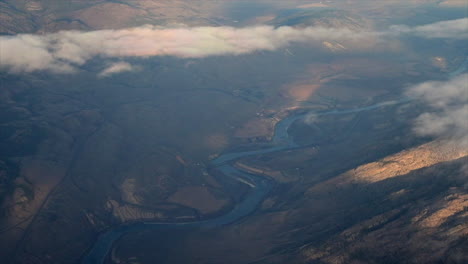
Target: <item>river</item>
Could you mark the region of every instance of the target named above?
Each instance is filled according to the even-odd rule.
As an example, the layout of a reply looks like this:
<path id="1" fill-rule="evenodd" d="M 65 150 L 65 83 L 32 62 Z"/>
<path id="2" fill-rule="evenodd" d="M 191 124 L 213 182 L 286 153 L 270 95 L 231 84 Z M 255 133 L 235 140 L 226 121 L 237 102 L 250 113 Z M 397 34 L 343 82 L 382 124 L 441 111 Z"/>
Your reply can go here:
<path id="1" fill-rule="evenodd" d="M 299 147 L 288 134 L 289 127 L 296 121 L 304 118 L 308 115 L 312 114 L 316 116 L 335 115 L 349 114 L 372 110 L 387 106 L 406 103 L 414 99 L 405 97 L 398 100 L 387 101 L 363 107 L 340 110 L 334 110 L 318 112 L 306 112 L 288 116 L 276 124 L 273 137 L 271 143 L 271 147 L 262 149 L 242 152 L 235 152 L 223 154 L 211 161 L 211 166 L 215 167 L 219 170 L 227 177 L 239 178 L 249 183 L 252 188 L 245 196 L 242 201 L 235 205 L 233 209 L 227 213 L 218 217 L 206 220 L 178 223 L 144 222 L 137 223 L 119 226 L 109 230 L 99 236 L 94 245 L 82 259 L 82 264 L 102 264 L 112 248 L 114 242 L 124 234 L 130 232 L 136 232 L 140 231 L 178 229 L 199 227 L 210 228 L 226 225 L 234 222 L 254 212 L 259 204 L 262 202 L 272 187 L 274 182 L 266 177 L 247 173 L 234 167 L 230 163 L 238 159 L 254 155 L 264 154 L 298 148 Z M 454 71 L 448 75 L 453 77 L 466 71 L 468 63 L 468 57 L 464 62 Z"/>

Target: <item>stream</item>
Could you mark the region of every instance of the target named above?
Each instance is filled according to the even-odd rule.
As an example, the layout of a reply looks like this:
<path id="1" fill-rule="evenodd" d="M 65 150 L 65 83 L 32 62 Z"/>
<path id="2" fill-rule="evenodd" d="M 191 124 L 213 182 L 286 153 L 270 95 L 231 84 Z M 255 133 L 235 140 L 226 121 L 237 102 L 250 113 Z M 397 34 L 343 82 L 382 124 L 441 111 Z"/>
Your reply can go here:
<path id="1" fill-rule="evenodd" d="M 241 202 L 237 203 L 232 210 L 223 215 L 210 219 L 197 221 L 173 223 L 149 222 L 142 222 L 118 226 L 103 233 L 99 236 L 93 246 L 82 259 L 81 264 L 101 264 L 112 249 L 114 242 L 126 233 L 153 230 L 171 230 L 189 228 L 212 228 L 227 225 L 236 221 L 253 213 L 267 195 L 273 186 L 274 182 L 270 179 L 263 176 L 248 173 L 238 169 L 230 164 L 236 160 L 250 156 L 300 148 L 288 134 L 289 127 L 296 121 L 304 118 L 312 114 L 316 116 L 335 115 L 349 114 L 373 110 L 382 107 L 401 104 L 409 102 L 414 99 L 405 97 L 398 100 L 387 101 L 363 107 L 340 110 L 320 111 L 299 113 L 288 116 L 276 124 L 273 137 L 270 143 L 271 147 L 258 150 L 239 152 L 224 153 L 210 162 L 210 166 L 214 167 L 223 173 L 227 177 L 231 177 L 240 181 L 250 186 L 251 188 Z M 450 78 L 465 73 L 468 63 L 468 57 L 464 62 L 455 70 L 449 74 Z"/>

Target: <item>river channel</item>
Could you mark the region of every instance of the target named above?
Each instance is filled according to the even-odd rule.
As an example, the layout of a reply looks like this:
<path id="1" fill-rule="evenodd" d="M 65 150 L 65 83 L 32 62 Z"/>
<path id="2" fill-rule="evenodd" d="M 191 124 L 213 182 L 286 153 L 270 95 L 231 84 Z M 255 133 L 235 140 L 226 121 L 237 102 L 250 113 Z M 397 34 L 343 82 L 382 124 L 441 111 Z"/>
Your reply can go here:
<path id="1" fill-rule="evenodd" d="M 257 150 L 238 152 L 225 153 L 210 162 L 211 167 L 216 167 L 224 176 L 239 179 L 248 184 L 251 188 L 242 200 L 234 206 L 232 210 L 223 215 L 210 219 L 198 221 L 173 223 L 149 222 L 143 222 L 119 226 L 102 233 L 98 238 L 93 246 L 83 258 L 81 264 L 102 264 L 112 248 L 115 241 L 119 239 L 124 233 L 154 230 L 171 230 L 189 228 L 212 228 L 230 224 L 254 212 L 258 206 L 265 198 L 273 186 L 274 182 L 270 179 L 260 175 L 251 174 L 238 169 L 231 165 L 236 160 L 250 156 L 299 148 L 299 147 L 288 134 L 289 127 L 296 121 L 302 119 L 311 114 L 317 116 L 349 114 L 372 110 L 387 106 L 408 103 L 413 99 L 405 97 L 398 100 L 387 101 L 363 107 L 340 110 L 334 110 L 318 112 L 303 112 L 290 115 L 276 124 L 273 137 L 269 148 L 264 148 Z M 468 57 L 457 69 L 449 74 L 450 78 L 465 72 L 468 64 Z"/>

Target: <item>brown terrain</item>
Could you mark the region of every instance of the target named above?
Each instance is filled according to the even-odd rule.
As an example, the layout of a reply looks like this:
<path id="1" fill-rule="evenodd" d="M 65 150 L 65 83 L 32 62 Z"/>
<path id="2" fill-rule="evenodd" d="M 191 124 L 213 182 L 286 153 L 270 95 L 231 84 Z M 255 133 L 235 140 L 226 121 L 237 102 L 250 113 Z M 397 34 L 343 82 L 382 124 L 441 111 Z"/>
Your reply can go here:
<path id="1" fill-rule="evenodd" d="M 379 161 L 362 165 L 330 180 L 313 185 L 307 191 L 299 186 L 308 186 L 310 179 L 306 176 L 293 187 L 280 189 L 264 202 L 255 216 L 223 229 L 213 230 L 202 230 L 181 235 L 183 243 L 160 238 L 155 242 L 156 233 L 148 232 L 127 235 L 119 244 L 115 258 L 123 261 L 132 260 L 144 263 L 162 259 L 159 252 L 148 253 L 147 247 L 139 248 L 144 243 L 168 243 L 167 249 L 178 248 L 178 254 L 171 253 L 163 259 L 169 263 L 185 263 L 194 259 L 201 260 L 193 263 L 300 263 L 440 263 L 464 263 L 467 259 L 466 255 L 468 230 L 467 219 L 468 197 L 463 186 L 467 183 L 468 176 L 466 168 L 468 151 L 436 141 L 385 157 Z M 294 195 L 302 197 L 297 200 L 283 199 Z M 259 170 L 240 166 L 251 172 Z M 290 241 L 300 241 L 295 244 Z"/>
<path id="2" fill-rule="evenodd" d="M 76 263 L 102 232 L 116 226 L 141 221 L 175 222 L 200 220 L 219 215 L 230 209 L 250 187 L 242 183 L 222 182 L 220 176 L 208 163 L 222 152 L 268 146 L 275 124 L 287 115 L 302 111 L 357 107 L 399 97 L 403 86 L 433 77 L 443 77 L 456 63 L 459 53 L 446 57 L 432 51 L 402 59 L 347 55 L 350 50 L 380 52 L 375 43 L 342 43 L 325 41 L 316 49 L 328 56 L 302 55 L 304 47 L 295 47 L 272 54 L 257 54 L 232 58 L 197 60 L 182 63 L 165 58 L 139 62 L 144 66 L 141 72 L 112 79 L 97 79 L 90 70 L 64 78 L 45 74 L 28 74 L 23 79 L 0 71 L 0 263 Z M 289 133 L 302 148 L 246 158 L 234 162 L 237 168 L 273 179 L 276 186 L 253 215 L 223 229 L 201 230 L 180 234 L 180 239 L 166 240 L 152 232 L 128 234 L 113 248 L 112 259 L 127 263 L 151 263 L 162 258 L 167 263 L 433 263 L 462 263 L 467 261 L 467 150 L 446 142 L 416 138 L 409 127 L 421 106 L 403 105 L 386 107 L 369 113 L 318 118 L 310 114 L 306 123 L 296 122 Z M 234 24 L 221 1 L 157 0 L 108 1 L 104 0 L 6 0 L 0 2 L 0 34 L 55 32 L 61 30 L 115 29 L 148 24 L 173 27 L 177 26 L 228 25 Z M 424 12 L 405 7 L 422 3 L 460 6 L 459 1 L 408 1 L 404 8 L 391 2 L 362 4 L 358 1 L 299 1 L 279 1 L 263 13 L 238 23 L 245 24 L 255 21 L 268 24 L 287 22 L 296 17 L 276 17 L 275 9 L 297 7 L 304 9 L 347 5 L 347 11 L 333 12 L 324 18 L 305 17 L 297 26 L 314 25 L 372 29 L 396 13 L 403 18 Z M 393 53 L 410 52 L 397 43 L 386 43 Z M 154 250 L 155 245 L 162 245 L 166 252 Z"/>
<path id="3" fill-rule="evenodd" d="M 58 0 L 38 0 L 34 1 L 28 0 L 8 0 L 0 2 L 0 15 L 1 19 L 0 32 L 10 34 L 16 33 L 47 32 L 70 29 L 86 30 L 99 29 L 115 29 L 146 24 L 152 24 L 164 26 L 173 25 L 215 25 L 216 18 L 212 16 L 220 7 L 217 2 L 200 0 L 195 6 L 188 0 L 162 1 L 122 1 L 92 0 L 88 1 L 74 0 L 65 2 Z"/>

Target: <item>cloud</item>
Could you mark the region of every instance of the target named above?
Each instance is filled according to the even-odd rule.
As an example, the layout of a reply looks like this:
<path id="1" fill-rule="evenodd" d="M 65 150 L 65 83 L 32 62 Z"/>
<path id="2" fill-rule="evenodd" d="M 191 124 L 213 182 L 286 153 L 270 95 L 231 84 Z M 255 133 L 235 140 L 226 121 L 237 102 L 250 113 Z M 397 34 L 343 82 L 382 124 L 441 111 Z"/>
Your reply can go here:
<path id="1" fill-rule="evenodd" d="M 87 32 L 67 31 L 44 35 L 30 35 L 26 34 L 0 37 L 1 66 L 15 72 L 29 72 L 39 70 L 48 70 L 56 72 L 68 72 L 75 66 L 82 65 L 92 58 L 99 56 L 105 58 L 143 57 L 160 56 L 173 56 L 183 58 L 200 58 L 219 55 L 234 55 L 250 53 L 259 50 L 274 50 L 288 45 L 293 42 L 304 42 L 323 39 L 342 40 L 355 40 L 369 37 L 369 33 L 357 33 L 347 29 L 308 28 L 302 29 L 297 29 L 290 27 L 275 28 L 270 26 L 260 26 L 243 28 L 223 27 L 202 27 L 192 28 L 162 29 L 152 26 L 145 26 L 136 28 L 117 30 L 104 30 Z"/>
<path id="2" fill-rule="evenodd" d="M 460 39 L 464 39 L 468 38 L 468 18 L 459 19 L 446 21 L 437 22 L 432 24 L 424 25 L 420 26 L 410 27 L 403 25 L 399 25 L 391 26 L 390 29 L 393 32 L 397 34 L 409 34 L 421 37 L 428 38 L 445 38 Z"/>
<path id="3" fill-rule="evenodd" d="M 436 81 L 426 82 L 409 88 L 407 92 L 408 95 L 419 99 L 429 107 L 429 111 L 420 115 L 415 122 L 414 130 L 418 135 L 427 136 L 431 136 L 454 140 L 459 144 L 468 146 L 468 74 L 464 74 L 445 81 Z"/>
<path id="4" fill-rule="evenodd" d="M 107 77 L 117 73 L 119 73 L 127 71 L 134 71 L 135 69 L 135 67 L 130 64 L 126 62 L 117 62 L 110 65 L 102 71 L 99 74 L 100 77 Z"/>
<path id="5" fill-rule="evenodd" d="M 319 117 L 320 116 L 315 113 L 309 113 L 311 114 L 307 114 L 303 120 L 304 123 L 310 125 L 317 122 L 319 118 Z"/>
<path id="6" fill-rule="evenodd" d="M 350 43 L 369 43 L 379 37 L 392 35 L 413 33 L 425 37 L 448 37 L 457 38 L 466 37 L 466 33 L 461 34 L 460 29 L 465 20 L 453 20 L 411 28 L 405 26 L 393 27 L 391 32 L 379 32 L 355 31 L 345 28 L 308 27 L 304 28 L 259 26 L 241 28 L 227 27 L 210 27 L 176 28 L 165 29 L 154 26 L 146 26 L 117 30 L 103 30 L 86 32 L 74 31 L 65 31 L 43 35 L 21 34 L 13 36 L 0 36 L 0 68 L 16 73 L 43 70 L 65 73 L 71 72 L 77 67 L 96 57 L 105 58 L 145 57 L 160 56 L 173 56 L 181 58 L 200 58 L 211 56 L 248 54 L 259 50 L 272 51 L 286 47 L 293 43 L 307 43 L 317 41 L 334 41 Z"/>
<path id="7" fill-rule="evenodd" d="M 0 67 L 8 69 L 13 72 L 28 72 L 40 70 L 50 70 L 54 72 L 69 72 L 73 71 L 73 67 L 68 63 L 57 60 L 54 56 L 48 49 L 48 45 L 42 37 L 34 35 L 18 35 L 13 37 L 0 37 Z"/>

